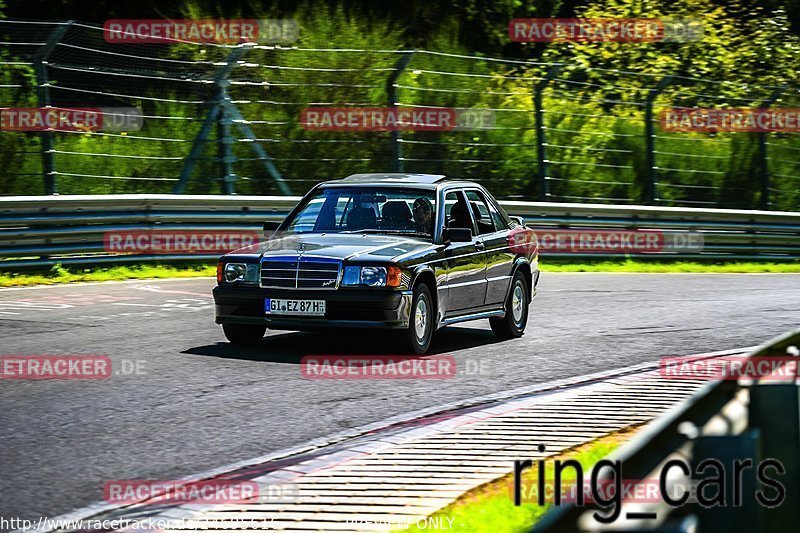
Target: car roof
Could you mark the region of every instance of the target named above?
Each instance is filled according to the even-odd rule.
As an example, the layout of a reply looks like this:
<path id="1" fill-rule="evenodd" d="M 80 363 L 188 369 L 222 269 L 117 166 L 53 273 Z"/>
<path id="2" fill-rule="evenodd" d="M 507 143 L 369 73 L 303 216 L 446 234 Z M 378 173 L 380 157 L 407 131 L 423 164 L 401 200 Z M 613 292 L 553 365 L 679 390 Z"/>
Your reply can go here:
<path id="1" fill-rule="evenodd" d="M 403 173 L 362 173 L 358 174 L 354 174 L 343 179 L 325 182 L 325 185 L 332 184 L 338 185 L 361 184 L 418 184 L 429 185 L 438 183 L 446 179 L 445 175 Z"/>

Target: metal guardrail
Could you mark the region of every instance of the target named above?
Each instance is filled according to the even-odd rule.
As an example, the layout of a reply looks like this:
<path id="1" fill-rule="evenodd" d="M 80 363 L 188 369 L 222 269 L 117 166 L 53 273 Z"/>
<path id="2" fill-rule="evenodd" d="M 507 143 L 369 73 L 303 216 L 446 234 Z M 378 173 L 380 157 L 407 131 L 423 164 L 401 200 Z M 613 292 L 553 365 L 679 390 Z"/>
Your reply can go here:
<path id="1" fill-rule="evenodd" d="M 668 459 L 679 459 L 690 466 L 691 475 L 678 483 L 716 477 L 715 468 L 702 467 L 704 461 L 719 461 L 724 467 L 725 480 L 720 485 L 726 492 L 724 505 L 701 506 L 693 495 L 684 505 L 672 506 L 663 501 L 628 504 L 623 503 L 619 519 L 609 524 L 601 524 L 591 515 L 599 510 L 601 515 L 607 515 L 609 510 L 590 504 L 581 507 L 573 504 L 552 508 L 531 531 L 538 533 L 615 530 L 620 531 L 698 532 L 715 531 L 743 532 L 796 530 L 800 521 L 800 388 L 797 379 L 771 381 L 746 378 L 746 381 L 727 380 L 710 382 L 689 398 L 664 415 L 608 459 L 620 462 L 624 480 L 650 480 L 659 478 Z M 800 352 L 800 329 L 756 349 L 746 357 L 751 362 L 767 356 L 775 365 L 784 365 L 796 375 Z M 768 477 L 781 483 L 785 490 L 785 500 L 772 507 L 759 504 L 754 493 L 766 488 L 755 472 L 759 464 L 768 460 L 778 460 L 784 469 L 783 475 L 771 469 Z M 734 461 L 749 461 L 752 466 L 735 473 Z M 739 479 L 741 501 L 737 505 L 735 497 L 736 475 Z M 705 497 L 713 499 L 717 485 L 705 488 Z M 769 499 L 777 499 L 777 492 L 769 491 Z M 649 518 L 641 516 L 643 511 L 656 516 Z M 640 516 L 630 517 L 626 509 Z M 673 467 L 670 474 L 681 470 Z"/>
<path id="2" fill-rule="evenodd" d="M 190 260 L 214 261 L 219 255 L 124 255 L 108 253 L 104 248 L 103 237 L 107 232 L 150 230 L 224 231 L 261 231 L 263 221 L 282 219 L 301 197 L 291 196 L 153 195 L 73 195 L 67 196 L 0 197 L 0 269 L 45 267 L 56 263 L 82 265 L 159 260 L 163 261 Z M 690 231 L 702 233 L 704 245 L 700 253 L 642 253 L 629 255 L 689 259 L 727 259 L 790 260 L 800 258 L 800 213 L 790 212 L 606 205 L 564 203 L 504 201 L 502 205 L 510 214 L 524 217 L 528 225 L 535 228 Z M 578 257 L 575 253 L 546 253 L 542 257 Z M 606 258 L 620 254 L 586 253 L 580 257 Z"/>

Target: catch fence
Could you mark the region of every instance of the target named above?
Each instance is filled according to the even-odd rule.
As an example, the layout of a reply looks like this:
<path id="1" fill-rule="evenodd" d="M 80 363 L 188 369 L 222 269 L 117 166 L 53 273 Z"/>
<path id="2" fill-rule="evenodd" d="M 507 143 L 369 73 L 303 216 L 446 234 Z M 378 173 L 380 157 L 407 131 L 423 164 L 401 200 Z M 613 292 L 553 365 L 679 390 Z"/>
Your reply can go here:
<path id="1" fill-rule="evenodd" d="M 800 206 L 800 144 L 795 133 L 676 132 L 662 128 L 659 115 L 666 108 L 800 108 L 797 86 L 750 86 L 733 81 L 647 74 L 646 65 L 638 72 L 417 50 L 326 48 L 306 43 L 302 29 L 294 45 L 191 43 L 146 44 L 108 42 L 102 27 L 84 23 L 0 20 L 0 107 L 134 107 L 140 109 L 144 126 L 138 131 L 1 132 L 0 137 L 0 194 L 227 193 L 258 195 L 302 194 L 317 182 L 361 172 L 396 171 L 434 173 L 479 181 L 500 198 L 513 200 L 792 210 Z M 300 122 L 301 112 L 306 108 L 414 106 L 477 109 L 492 119 L 455 131 L 311 131 Z"/>

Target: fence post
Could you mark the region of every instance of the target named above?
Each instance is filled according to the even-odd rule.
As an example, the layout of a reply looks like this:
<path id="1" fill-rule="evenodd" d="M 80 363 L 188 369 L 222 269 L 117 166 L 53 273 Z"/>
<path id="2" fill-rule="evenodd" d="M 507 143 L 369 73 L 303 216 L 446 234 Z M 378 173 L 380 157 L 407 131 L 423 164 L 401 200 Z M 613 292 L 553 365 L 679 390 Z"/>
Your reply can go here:
<path id="1" fill-rule="evenodd" d="M 762 131 L 757 133 L 758 143 L 759 170 L 761 187 L 760 204 L 761 209 L 766 210 L 770 209 L 770 183 L 767 142 L 767 132 Z M 775 88 L 769 98 L 763 101 L 758 109 L 766 109 L 776 102 L 786 88 L 787 87 L 784 86 Z"/>
<path id="2" fill-rule="evenodd" d="M 277 184 L 282 193 L 286 195 L 293 195 L 292 191 L 287 184 L 274 164 L 264 148 L 256 141 L 257 137 L 246 123 L 246 121 L 237 108 L 228 99 L 225 102 L 226 113 L 230 116 L 237 127 L 248 142 L 251 149 L 262 163 L 273 178 Z"/>
<path id="3" fill-rule="evenodd" d="M 49 79 L 47 67 L 49 56 L 74 21 L 70 20 L 57 26 L 50 34 L 43 48 L 37 52 L 33 58 L 34 67 L 37 85 L 37 104 L 39 108 L 50 107 Z M 55 174 L 54 151 L 54 134 L 52 130 L 40 132 L 42 165 L 45 195 L 56 195 L 57 191 Z"/>
<path id="4" fill-rule="evenodd" d="M 218 101 L 219 111 L 217 126 L 218 157 L 220 162 L 222 176 L 221 181 L 221 190 L 222 194 L 234 194 L 235 191 L 234 184 L 237 178 L 234 172 L 234 164 L 236 160 L 232 149 L 233 139 L 231 135 L 231 127 L 232 119 L 230 114 L 227 110 L 229 99 L 227 88 L 229 82 L 226 78 L 218 82 L 219 88 L 219 97 Z"/>
<path id="5" fill-rule="evenodd" d="M 185 160 L 179 179 L 173 189 L 173 194 L 183 194 L 196 164 L 202 155 L 205 145 L 208 141 L 212 125 L 223 115 L 222 106 L 227 96 L 228 77 L 235 66 L 249 48 L 245 45 L 240 45 L 232 51 L 224 64 L 214 74 L 213 81 L 217 88 L 217 96 L 206 116 L 200 130 L 194 140 L 189 154 Z"/>
<path id="6" fill-rule="evenodd" d="M 535 126 L 537 141 L 537 159 L 538 167 L 537 171 L 539 186 L 539 197 L 540 201 L 548 201 L 550 196 L 548 176 L 548 164 L 546 146 L 546 129 L 544 122 L 542 96 L 543 92 L 547 85 L 565 66 L 559 64 L 550 68 L 543 78 L 534 85 L 533 97 L 534 109 Z"/>
<path id="7" fill-rule="evenodd" d="M 666 88 L 673 80 L 673 76 L 669 75 L 661 79 L 656 87 L 648 91 L 646 99 L 645 110 L 645 155 L 647 176 L 645 186 L 645 204 L 654 204 L 656 201 L 656 190 L 658 177 L 655 154 L 655 131 L 653 117 L 653 107 L 656 97 L 663 92 Z"/>
<path id="8" fill-rule="evenodd" d="M 414 51 L 408 51 L 403 54 L 396 64 L 394 68 L 390 73 L 386 85 L 387 101 L 388 107 L 392 108 L 396 107 L 397 94 L 395 84 L 398 79 L 413 58 Z M 390 141 L 392 153 L 391 172 L 403 172 L 404 168 L 400 143 L 400 133 L 397 129 L 390 132 Z"/>

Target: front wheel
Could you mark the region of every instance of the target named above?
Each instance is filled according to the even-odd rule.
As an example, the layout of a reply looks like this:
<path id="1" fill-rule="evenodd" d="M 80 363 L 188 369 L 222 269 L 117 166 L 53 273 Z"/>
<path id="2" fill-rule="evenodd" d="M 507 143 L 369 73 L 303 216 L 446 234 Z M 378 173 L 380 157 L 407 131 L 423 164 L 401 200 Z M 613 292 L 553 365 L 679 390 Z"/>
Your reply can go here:
<path id="1" fill-rule="evenodd" d="M 511 289 L 505 305 L 505 317 L 496 319 L 490 319 L 490 327 L 497 337 L 504 339 L 518 338 L 523 335 L 527 323 L 529 302 L 527 284 L 525 278 L 521 272 L 517 271 L 512 280 Z"/>
<path id="2" fill-rule="evenodd" d="M 430 346 L 433 334 L 434 319 L 435 313 L 432 304 L 432 300 L 430 290 L 426 284 L 421 283 L 414 288 L 408 329 L 406 333 L 407 342 L 411 350 L 416 354 L 421 355 L 426 353 Z"/>
<path id="3" fill-rule="evenodd" d="M 266 326 L 243 324 L 223 324 L 223 330 L 226 337 L 231 343 L 242 345 L 253 345 L 257 344 L 262 340 L 266 330 Z"/>

